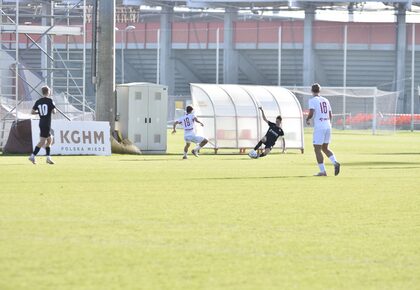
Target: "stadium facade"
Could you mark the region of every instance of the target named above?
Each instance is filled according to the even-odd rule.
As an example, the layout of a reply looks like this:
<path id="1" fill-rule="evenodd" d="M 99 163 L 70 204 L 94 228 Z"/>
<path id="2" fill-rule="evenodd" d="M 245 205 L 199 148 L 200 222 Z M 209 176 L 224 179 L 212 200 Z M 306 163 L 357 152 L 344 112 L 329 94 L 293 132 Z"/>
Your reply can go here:
<path id="1" fill-rule="evenodd" d="M 169 86 L 170 95 L 182 98 L 189 98 L 189 83 L 230 83 L 293 86 L 306 86 L 316 81 L 326 86 L 374 86 L 380 89 L 400 92 L 398 112 L 410 112 L 412 63 L 414 65 L 415 111 L 419 112 L 417 85 L 420 80 L 418 54 L 412 53 L 412 41 L 414 36 L 414 53 L 420 42 L 420 29 L 406 21 L 407 12 L 414 7 L 415 1 L 392 1 L 387 3 L 395 12 L 395 23 L 348 22 L 346 18 L 341 22 L 329 22 L 316 20 L 316 11 L 321 9 L 357 11 L 359 2 L 291 1 L 152 1 L 129 0 L 116 2 L 115 62 L 116 82 L 121 84 L 124 74 L 124 82 L 158 82 Z M 77 6 L 83 3 L 87 4 L 86 21 L 86 77 L 84 81 L 86 97 L 93 104 L 95 99 L 95 86 L 90 78 L 91 74 L 93 4 L 99 1 L 55 1 L 57 5 L 70 2 Z M 25 52 L 19 61 L 21 65 L 34 68 L 42 66 L 42 49 L 22 38 L 19 45 Z M 69 44 L 63 41 L 62 50 L 70 48 L 76 52 L 82 49 L 82 37 L 73 36 Z M 22 1 L 21 5 L 30 2 L 25 8 L 29 25 L 37 25 L 36 20 L 28 14 L 37 13 L 35 1 Z M 304 19 L 286 18 L 278 12 L 285 11 L 304 11 Z M 56 37 L 54 41 L 59 49 L 62 38 Z M 43 1 L 38 1 L 41 6 Z"/>

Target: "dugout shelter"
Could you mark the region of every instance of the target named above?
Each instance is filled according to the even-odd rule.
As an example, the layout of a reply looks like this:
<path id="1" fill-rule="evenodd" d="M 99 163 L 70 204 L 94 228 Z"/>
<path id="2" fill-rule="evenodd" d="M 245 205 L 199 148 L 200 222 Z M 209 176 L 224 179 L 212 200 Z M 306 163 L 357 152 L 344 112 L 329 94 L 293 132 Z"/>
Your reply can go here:
<path id="1" fill-rule="evenodd" d="M 225 148 L 245 150 L 253 147 L 266 133 L 268 126 L 263 120 L 258 107 L 262 106 L 269 121 L 274 122 L 277 116 L 281 115 L 283 119 L 282 127 L 285 133 L 286 149 L 299 149 L 303 154 L 304 148 L 303 115 L 300 104 L 294 94 L 286 88 L 275 86 L 235 85 L 204 84 L 192 83 L 191 90 L 192 102 L 197 118 L 204 123 L 205 127 L 197 126 L 197 133 L 206 137 L 210 141 L 206 147 L 216 150 Z M 282 142 L 277 142 L 275 147 L 280 148 Z"/>

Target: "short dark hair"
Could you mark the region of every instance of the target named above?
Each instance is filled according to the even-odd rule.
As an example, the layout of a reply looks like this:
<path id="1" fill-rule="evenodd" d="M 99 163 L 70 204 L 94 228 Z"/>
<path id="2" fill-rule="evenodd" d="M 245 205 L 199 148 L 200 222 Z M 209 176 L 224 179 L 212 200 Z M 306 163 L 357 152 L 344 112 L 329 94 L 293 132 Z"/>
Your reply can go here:
<path id="1" fill-rule="evenodd" d="M 189 113 L 191 113 L 193 111 L 193 107 L 191 106 L 187 106 L 186 108 L 186 112 Z"/>
<path id="2" fill-rule="evenodd" d="M 311 88 L 311 91 L 314 93 L 319 93 L 321 89 L 321 87 L 318 83 L 314 83 Z"/>
<path id="3" fill-rule="evenodd" d="M 50 92 L 50 88 L 48 86 L 44 86 L 41 88 L 43 96 L 48 96 L 49 92 Z"/>
<path id="4" fill-rule="evenodd" d="M 281 115 L 279 115 L 276 117 L 276 121 L 277 119 L 280 120 L 281 123 L 282 119 Z"/>

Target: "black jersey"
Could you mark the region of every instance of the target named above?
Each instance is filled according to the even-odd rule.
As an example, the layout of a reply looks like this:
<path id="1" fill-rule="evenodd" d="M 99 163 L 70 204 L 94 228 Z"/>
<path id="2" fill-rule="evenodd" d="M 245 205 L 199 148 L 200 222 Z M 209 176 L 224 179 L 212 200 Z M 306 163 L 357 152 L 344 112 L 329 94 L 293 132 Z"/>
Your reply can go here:
<path id="1" fill-rule="evenodd" d="M 51 117 L 53 109 L 54 111 L 55 105 L 52 99 L 47 97 L 42 97 L 36 101 L 32 109 L 39 112 L 38 113 L 40 118 L 40 126 L 41 124 L 45 125 L 50 126 L 51 122 Z"/>
<path id="2" fill-rule="evenodd" d="M 284 136 L 284 132 L 283 132 L 282 128 L 278 127 L 277 126 L 276 124 L 269 121 L 268 122 L 269 128 L 266 134 L 267 141 L 265 142 L 268 144 L 274 144 L 280 136 Z"/>

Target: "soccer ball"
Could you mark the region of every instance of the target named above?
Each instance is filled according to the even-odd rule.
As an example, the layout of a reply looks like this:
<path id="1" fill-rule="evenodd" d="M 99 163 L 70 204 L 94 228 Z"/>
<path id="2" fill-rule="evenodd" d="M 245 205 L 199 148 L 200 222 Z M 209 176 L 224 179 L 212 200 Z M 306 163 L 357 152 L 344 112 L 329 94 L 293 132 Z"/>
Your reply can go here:
<path id="1" fill-rule="evenodd" d="M 257 151 L 253 150 L 251 150 L 248 155 L 249 155 L 250 158 L 257 158 L 258 156 L 258 155 Z"/>

